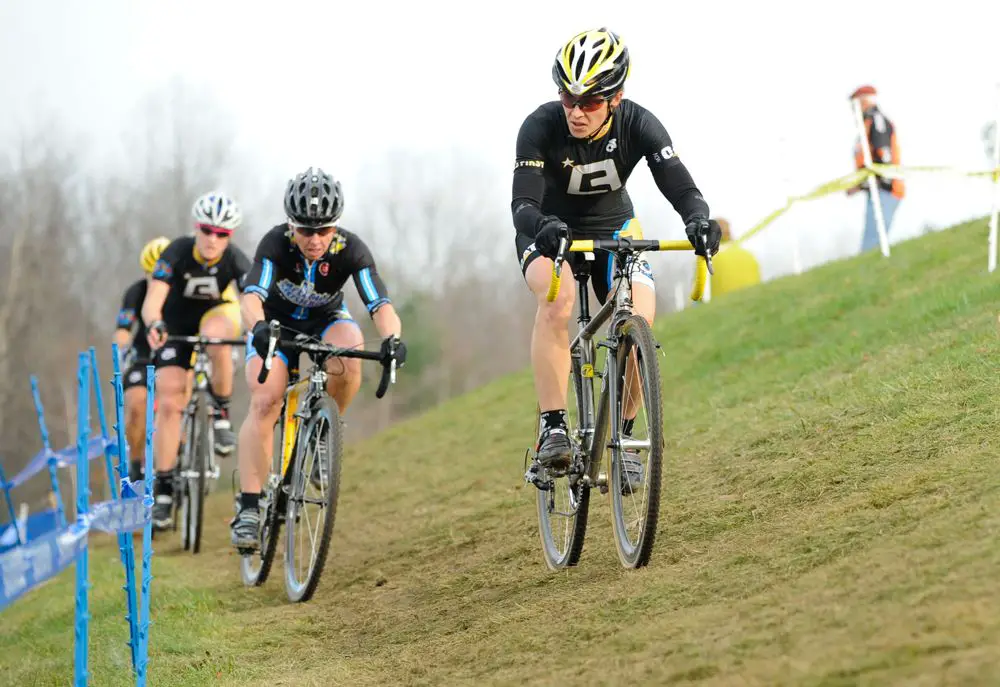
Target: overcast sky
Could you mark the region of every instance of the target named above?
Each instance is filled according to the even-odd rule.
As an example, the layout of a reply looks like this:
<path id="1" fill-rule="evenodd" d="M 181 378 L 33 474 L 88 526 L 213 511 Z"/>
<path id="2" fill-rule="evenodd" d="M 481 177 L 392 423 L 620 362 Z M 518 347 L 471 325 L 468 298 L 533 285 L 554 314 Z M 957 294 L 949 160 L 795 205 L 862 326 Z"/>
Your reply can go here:
<path id="1" fill-rule="evenodd" d="M 483 179 L 471 179 L 503 215 L 507 211 L 514 144 L 520 122 L 538 105 L 555 97 L 549 70 L 557 48 L 577 31 L 604 24 L 619 32 L 630 48 L 634 67 L 625 94 L 660 117 L 716 215 L 728 216 L 739 234 L 794 194 L 851 171 L 854 131 L 847 96 L 858 84 L 871 82 L 880 89 L 882 109 L 896 122 L 904 163 L 986 168 L 979 129 L 995 113 L 1000 64 L 995 55 L 1000 32 L 1000 3 L 955 1 L 918 10 L 915 2 L 589 2 L 415 3 L 299 1 L 278 3 L 100 0 L 4 0 L 0 5 L 0 141 L 5 149 L 44 115 L 72 124 L 76 136 L 113 143 L 141 98 L 175 78 L 212 90 L 232 114 L 238 144 L 260 178 L 275 178 L 277 199 L 283 179 L 308 164 L 319 164 L 343 179 L 351 199 L 362 176 L 396 149 L 442 159 L 456 150 L 481 161 Z M 863 200 L 838 196 L 796 210 L 750 246 L 763 254 L 787 253 L 789 233 L 799 231 L 808 262 L 857 250 L 863 218 Z M 896 237 L 914 234 L 926 223 L 939 225 L 989 212 L 989 189 L 984 182 L 928 177 L 913 180 L 897 216 Z M 628 184 L 647 234 L 680 236 L 681 225 L 640 162 Z"/>

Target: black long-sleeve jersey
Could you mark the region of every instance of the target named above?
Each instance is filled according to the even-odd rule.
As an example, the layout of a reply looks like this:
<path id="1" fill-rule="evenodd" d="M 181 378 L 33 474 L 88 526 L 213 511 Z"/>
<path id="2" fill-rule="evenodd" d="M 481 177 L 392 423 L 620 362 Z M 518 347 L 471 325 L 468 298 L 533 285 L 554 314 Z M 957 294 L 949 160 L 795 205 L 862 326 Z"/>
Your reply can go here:
<path id="1" fill-rule="evenodd" d="M 196 322 L 204 313 L 225 301 L 223 295 L 226 288 L 234 281 L 238 284 L 250 268 L 250 260 L 244 252 L 231 242 L 218 259 L 210 262 L 204 260 L 197 251 L 195 237 L 185 235 L 174 240 L 165 248 L 154 268 L 152 279 L 168 283 L 171 287 L 163 307 L 163 318 L 170 329 L 175 322 Z"/>
<path id="2" fill-rule="evenodd" d="M 146 361 L 152 359 L 146 333 L 146 328 L 141 316 L 141 311 L 147 291 L 147 280 L 143 277 L 131 284 L 124 293 L 120 309 L 117 317 L 116 328 L 129 331 L 132 335 L 130 346 L 134 352 L 137 360 Z"/>
<path id="3" fill-rule="evenodd" d="M 562 105 L 557 101 L 543 104 L 524 120 L 517 137 L 511 208 L 515 227 L 519 233 L 534 237 L 546 216 L 555 216 L 567 223 L 576 233 L 603 235 L 617 230 L 635 214 L 625 184 L 639 160 L 645 158 L 659 189 L 686 223 L 696 216 L 709 218 L 709 208 L 688 171 L 677 155 L 666 129 L 652 113 L 630 100 L 622 99 L 607 123 L 592 137 L 579 140 L 570 134 Z"/>
<path id="4" fill-rule="evenodd" d="M 310 262 L 305 258 L 292 239 L 291 230 L 286 223 L 274 227 L 262 238 L 257 248 L 253 265 L 245 280 L 243 292 L 255 294 L 263 300 L 266 319 L 276 318 L 284 324 L 328 322 L 336 319 L 343 303 L 343 286 L 353 277 L 358 292 L 370 314 L 390 301 L 387 290 L 378 273 L 371 251 L 360 237 L 351 232 L 338 227 L 327 253 L 320 259 Z"/>

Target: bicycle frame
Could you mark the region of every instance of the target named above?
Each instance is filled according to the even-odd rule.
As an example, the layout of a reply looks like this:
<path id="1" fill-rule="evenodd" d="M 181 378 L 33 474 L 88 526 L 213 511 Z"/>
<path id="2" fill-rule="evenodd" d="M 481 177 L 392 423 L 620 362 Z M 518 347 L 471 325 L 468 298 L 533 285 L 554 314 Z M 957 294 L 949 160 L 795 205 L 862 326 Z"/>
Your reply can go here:
<path id="1" fill-rule="evenodd" d="M 281 440 L 282 452 L 280 473 L 274 477 L 279 480 L 284 478 L 291 464 L 298 427 L 301 421 L 308 418 L 308 411 L 314 398 L 324 394 L 328 376 L 323 366 L 317 364 L 311 369 L 308 377 L 298 378 L 297 371 L 289 370 L 290 380 L 286 387 L 281 415 L 279 421 L 281 425 Z"/>
<path id="2" fill-rule="evenodd" d="M 571 365 L 580 371 L 583 387 L 577 390 L 581 410 L 580 425 L 577 429 L 584 460 L 582 479 L 590 486 L 603 486 L 600 471 L 602 455 L 605 449 L 620 441 L 617 426 L 613 430 L 610 444 L 606 440 L 609 409 L 617 405 L 618 390 L 614 384 L 608 384 L 609 379 L 617 379 L 618 371 L 616 326 L 633 313 L 629 265 L 622 266 L 619 259 L 623 254 L 616 254 L 612 255 L 615 262 L 615 279 L 606 301 L 594 317 L 590 317 L 587 286 L 590 276 L 588 268 L 576 276 L 580 312 L 577 321 L 581 328 L 570 344 Z M 596 350 L 599 346 L 607 349 L 606 362 L 602 372 L 595 370 Z M 595 375 L 601 378 L 601 393 L 595 409 L 593 380 Z M 595 339 L 601 327 L 611 319 L 607 336 L 595 344 Z"/>

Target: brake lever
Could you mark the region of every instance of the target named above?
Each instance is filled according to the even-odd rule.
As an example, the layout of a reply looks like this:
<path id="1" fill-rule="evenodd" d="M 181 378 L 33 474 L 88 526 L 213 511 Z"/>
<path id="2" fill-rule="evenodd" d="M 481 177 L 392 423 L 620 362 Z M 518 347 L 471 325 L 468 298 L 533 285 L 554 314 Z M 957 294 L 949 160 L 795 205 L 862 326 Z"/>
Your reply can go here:
<path id="1" fill-rule="evenodd" d="M 703 233 L 698 235 L 703 252 L 703 256 L 706 262 L 707 270 L 710 275 L 714 275 L 714 271 L 712 263 L 712 259 L 708 248 L 707 235 Z"/>
<path id="2" fill-rule="evenodd" d="M 280 334 L 280 323 L 274 318 L 269 324 L 269 339 L 267 355 L 263 362 L 258 378 L 258 383 L 263 384 L 267 379 L 273 363 L 274 353 Z"/>

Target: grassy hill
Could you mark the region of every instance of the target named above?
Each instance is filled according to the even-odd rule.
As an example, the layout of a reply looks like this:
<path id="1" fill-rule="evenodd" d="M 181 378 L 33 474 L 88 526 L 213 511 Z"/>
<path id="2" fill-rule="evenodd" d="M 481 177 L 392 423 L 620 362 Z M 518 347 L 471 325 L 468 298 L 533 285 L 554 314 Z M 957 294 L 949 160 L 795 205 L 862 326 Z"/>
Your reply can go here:
<path id="1" fill-rule="evenodd" d="M 615 558 L 606 497 L 595 497 L 581 565 L 562 574 L 548 571 L 540 554 L 531 488 L 522 486 L 523 457 L 534 427 L 532 383 L 527 372 L 510 376 L 349 449 L 332 551 L 317 596 L 305 606 L 286 603 L 279 570 L 263 589 L 245 590 L 228 544 L 229 494 L 214 501 L 201 556 L 185 555 L 175 541 L 159 543 L 154 561 L 151 685 L 697 684 L 714 685 L 997 684 L 1000 674 L 1000 464 L 998 456 L 998 278 L 985 274 L 985 222 L 975 222 L 895 246 L 889 261 L 874 253 L 739 292 L 659 321 L 667 430 L 667 453 L 659 535 L 649 568 L 624 572 Z M 13 685 L 66 685 L 72 669 L 72 572 L 5 610 L 0 621 L 0 664 Z M 92 555 L 92 684 L 122 685 L 127 658 L 120 564 L 111 538 L 99 534 Z"/>

